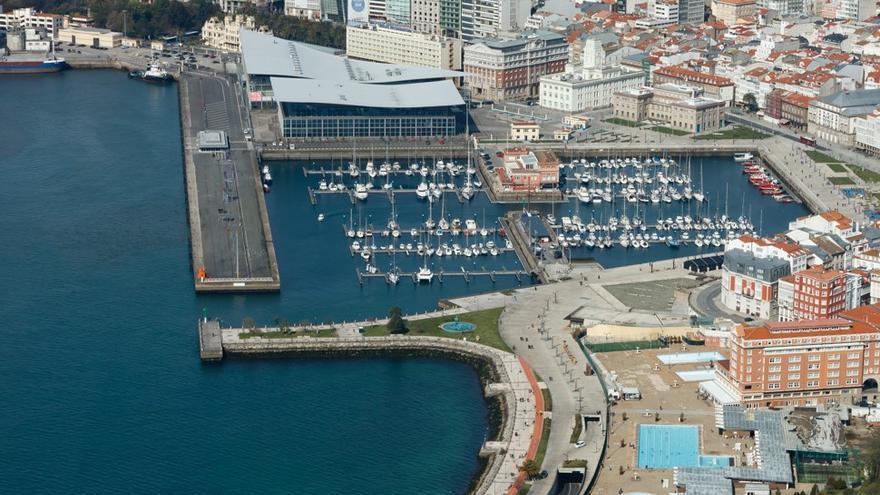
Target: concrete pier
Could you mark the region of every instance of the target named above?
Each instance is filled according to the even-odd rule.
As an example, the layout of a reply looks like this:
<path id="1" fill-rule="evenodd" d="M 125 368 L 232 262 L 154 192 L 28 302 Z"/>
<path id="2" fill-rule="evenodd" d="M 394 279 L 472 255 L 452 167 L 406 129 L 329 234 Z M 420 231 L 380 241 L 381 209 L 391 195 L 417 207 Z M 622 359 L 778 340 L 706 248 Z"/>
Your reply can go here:
<path id="1" fill-rule="evenodd" d="M 193 273 L 195 289 L 199 292 L 227 292 L 276 291 L 280 289 L 280 279 L 255 150 L 244 137 L 243 130 L 246 126 L 245 110 L 235 81 L 220 75 L 195 72 L 188 72 L 181 77 L 179 85 Z M 228 137 L 228 150 L 200 151 L 196 137 L 202 130 L 224 131 Z"/>
<path id="2" fill-rule="evenodd" d="M 200 319 L 198 326 L 199 340 L 200 356 L 203 361 L 220 361 L 223 357 L 222 338 L 222 334 L 217 320 Z"/>

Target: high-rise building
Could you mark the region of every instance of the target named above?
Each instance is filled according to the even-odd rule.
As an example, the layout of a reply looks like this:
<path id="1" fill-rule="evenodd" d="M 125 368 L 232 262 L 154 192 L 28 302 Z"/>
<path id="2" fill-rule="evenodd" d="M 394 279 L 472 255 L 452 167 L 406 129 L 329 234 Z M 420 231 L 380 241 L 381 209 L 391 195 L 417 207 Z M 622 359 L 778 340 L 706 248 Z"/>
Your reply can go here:
<path id="1" fill-rule="evenodd" d="M 386 0 L 386 20 L 392 23 L 404 25 L 409 25 L 411 21 L 411 0 Z"/>
<path id="2" fill-rule="evenodd" d="M 440 18 L 439 20 L 441 29 L 444 31 L 444 34 L 450 35 L 459 33 L 461 25 L 461 0 L 440 0 Z"/>
<path id="3" fill-rule="evenodd" d="M 516 32 L 521 31 L 530 15 L 531 4 L 529 0 L 461 0 L 461 36 L 464 41 L 469 42 L 479 38 L 495 37 L 504 32 Z"/>
<path id="4" fill-rule="evenodd" d="M 838 0 L 837 18 L 863 21 L 877 14 L 876 3 L 874 0 Z"/>
<path id="5" fill-rule="evenodd" d="M 711 10 L 716 19 L 722 21 L 725 25 L 730 26 L 737 24 L 737 21 L 742 18 L 748 18 L 754 15 L 756 4 L 755 0 L 712 0 L 711 6 Z"/>
<path id="6" fill-rule="evenodd" d="M 411 26 L 416 31 L 424 33 L 440 33 L 440 0 L 412 0 L 411 7 Z"/>
<path id="7" fill-rule="evenodd" d="M 346 53 L 350 58 L 410 66 L 417 66 L 448 70 L 461 70 L 461 40 L 440 35 L 416 32 L 401 26 L 349 23 L 346 32 Z"/>
<path id="8" fill-rule="evenodd" d="M 688 23 L 697 24 L 704 22 L 705 18 L 705 0 L 679 0 L 679 23 L 682 24 Z"/>

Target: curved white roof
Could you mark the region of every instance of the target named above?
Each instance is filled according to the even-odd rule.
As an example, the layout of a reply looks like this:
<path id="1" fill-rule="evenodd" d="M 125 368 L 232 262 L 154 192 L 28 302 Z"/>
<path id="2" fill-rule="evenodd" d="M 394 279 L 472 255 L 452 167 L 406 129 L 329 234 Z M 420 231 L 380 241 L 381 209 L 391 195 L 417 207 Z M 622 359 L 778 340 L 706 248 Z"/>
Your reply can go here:
<path id="1" fill-rule="evenodd" d="M 399 82 L 405 82 L 465 76 L 462 72 L 362 61 L 334 55 L 302 43 L 286 40 L 265 34 L 243 29 L 240 34 L 240 42 L 244 65 L 248 74 L 335 81 L 350 81 L 363 84 L 377 84 Z"/>
<path id="2" fill-rule="evenodd" d="M 419 82 L 397 85 L 363 84 L 352 82 L 340 82 L 276 77 L 272 77 L 270 81 L 274 92 L 274 100 L 280 103 L 304 103 L 327 104 L 381 108 L 418 108 L 456 106 L 465 104 L 453 83 L 447 80 L 441 81 Z"/>

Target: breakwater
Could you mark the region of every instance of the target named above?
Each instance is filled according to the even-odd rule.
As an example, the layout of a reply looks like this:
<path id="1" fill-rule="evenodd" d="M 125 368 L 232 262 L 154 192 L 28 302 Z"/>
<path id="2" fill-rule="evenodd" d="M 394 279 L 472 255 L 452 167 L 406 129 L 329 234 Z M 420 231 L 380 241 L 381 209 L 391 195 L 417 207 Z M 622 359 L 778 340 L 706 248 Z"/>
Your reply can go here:
<path id="1" fill-rule="evenodd" d="M 213 360 L 221 359 L 215 355 L 206 358 L 204 344 L 212 341 L 216 347 L 218 333 L 223 356 L 250 357 L 440 357 L 464 362 L 474 367 L 481 379 L 490 411 L 490 434 L 481 451 L 481 471 L 471 483 L 470 493 L 479 494 L 492 493 L 497 489 L 511 490 L 523 482 L 518 468 L 529 452 L 534 452 L 540 439 L 540 429 L 535 427 L 537 418 L 542 414 L 542 402 L 536 398 L 534 379 L 524 363 L 512 354 L 471 341 L 440 337 L 400 336 L 339 338 L 293 337 L 265 337 L 240 328 L 219 329 L 219 325 L 202 319 L 199 323 L 199 336 L 203 358 Z"/>

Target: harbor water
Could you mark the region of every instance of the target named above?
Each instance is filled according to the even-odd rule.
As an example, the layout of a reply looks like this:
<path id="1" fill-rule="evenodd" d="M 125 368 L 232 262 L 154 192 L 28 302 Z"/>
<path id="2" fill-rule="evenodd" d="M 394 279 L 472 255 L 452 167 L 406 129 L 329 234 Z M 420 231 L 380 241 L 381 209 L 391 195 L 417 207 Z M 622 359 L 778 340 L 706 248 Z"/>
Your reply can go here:
<path id="1" fill-rule="evenodd" d="M 476 455 L 487 432 L 487 412 L 475 371 L 461 363 L 427 359 L 311 360 L 227 360 L 216 366 L 200 364 L 195 324 L 203 309 L 233 325 L 249 314 L 261 322 L 282 315 L 294 321 L 306 318 L 340 318 L 383 313 L 396 300 L 414 309 L 431 307 L 447 288 L 436 286 L 418 291 L 401 285 L 397 296 L 383 283 L 360 289 L 344 246 L 337 261 L 338 224 L 322 230 L 284 232 L 284 225 L 313 228 L 296 208 L 306 195 L 271 195 L 271 209 L 285 289 L 280 295 L 196 296 L 192 289 L 178 119 L 177 88 L 128 82 L 124 73 L 108 71 L 69 71 L 60 75 L 4 77 L 6 124 L 0 128 L 0 251 L 4 255 L 0 315 L 4 323 L 0 338 L 0 459 L 0 493 L 414 493 L 462 494 L 478 466 Z"/>

